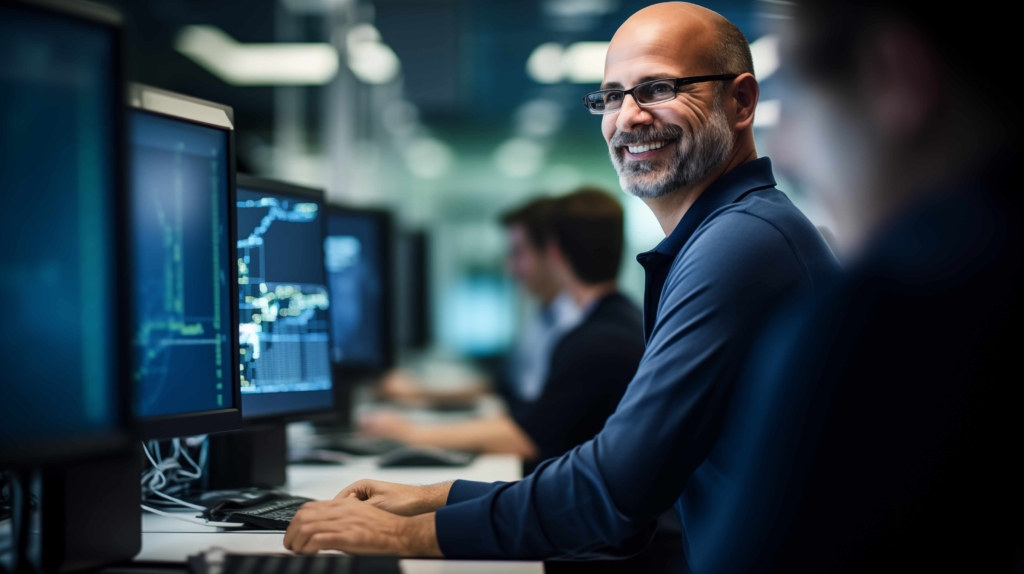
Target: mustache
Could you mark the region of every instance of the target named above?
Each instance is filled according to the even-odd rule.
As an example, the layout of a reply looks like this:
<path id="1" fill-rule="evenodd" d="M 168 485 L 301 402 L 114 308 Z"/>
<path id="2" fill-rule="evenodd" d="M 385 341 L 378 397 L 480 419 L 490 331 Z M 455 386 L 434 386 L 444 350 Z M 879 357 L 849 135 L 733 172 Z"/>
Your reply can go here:
<path id="1" fill-rule="evenodd" d="M 609 143 L 614 147 L 621 147 L 654 141 L 661 141 L 679 139 L 685 134 L 681 127 L 673 125 L 667 125 L 665 126 L 645 126 L 628 132 L 616 131 Z"/>

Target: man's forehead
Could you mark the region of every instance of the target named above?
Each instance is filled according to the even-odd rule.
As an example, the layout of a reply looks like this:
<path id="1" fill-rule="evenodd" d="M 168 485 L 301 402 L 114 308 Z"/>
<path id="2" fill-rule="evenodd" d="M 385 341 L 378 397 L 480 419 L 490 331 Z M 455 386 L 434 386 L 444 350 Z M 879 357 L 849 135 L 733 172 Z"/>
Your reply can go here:
<path id="1" fill-rule="evenodd" d="M 701 59 L 686 53 L 678 47 L 656 42 L 645 42 L 641 44 L 624 46 L 620 49 L 611 46 L 607 55 L 603 83 L 602 85 L 615 84 L 626 88 L 647 79 L 689 76 L 703 73 Z"/>

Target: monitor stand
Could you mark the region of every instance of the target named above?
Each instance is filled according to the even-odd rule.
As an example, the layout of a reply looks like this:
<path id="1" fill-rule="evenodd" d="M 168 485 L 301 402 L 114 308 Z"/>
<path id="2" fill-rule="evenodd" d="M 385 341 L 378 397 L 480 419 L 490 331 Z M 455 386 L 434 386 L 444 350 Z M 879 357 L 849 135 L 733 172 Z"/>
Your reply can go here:
<path id="1" fill-rule="evenodd" d="M 142 467 L 141 452 L 129 446 L 121 453 L 60 466 L 22 473 L 20 495 L 32 493 L 36 500 L 16 515 L 27 522 L 15 526 L 26 538 L 15 542 L 20 548 L 17 564 L 19 570 L 53 573 L 86 570 L 130 560 L 141 550 L 141 489 L 139 477 Z"/>
<path id="2" fill-rule="evenodd" d="M 208 475 L 209 479 L 205 486 L 206 490 L 226 490 L 255 487 L 262 488 L 275 488 L 283 486 L 286 482 L 287 451 L 286 428 L 285 423 L 273 423 L 247 427 L 240 431 L 209 435 Z"/>

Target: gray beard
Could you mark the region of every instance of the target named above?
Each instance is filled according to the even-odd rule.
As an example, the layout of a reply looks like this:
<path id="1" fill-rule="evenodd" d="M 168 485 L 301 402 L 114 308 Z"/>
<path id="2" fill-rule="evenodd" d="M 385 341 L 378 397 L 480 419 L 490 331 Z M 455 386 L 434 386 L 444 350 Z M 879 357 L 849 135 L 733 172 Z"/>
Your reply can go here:
<path id="1" fill-rule="evenodd" d="M 726 161 L 733 148 L 733 135 L 721 103 L 716 100 L 708 125 L 695 133 L 689 133 L 674 125 L 647 128 L 629 132 L 617 132 L 609 143 L 610 156 L 619 178 L 621 188 L 629 194 L 642 199 L 653 199 L 662 197 L 676 190 L 690 186 L 705 179 Z M 622 146 L 636 143 L 676 139 L 672 156 L 659 162 L 647 161 L 625 161 Z"/>

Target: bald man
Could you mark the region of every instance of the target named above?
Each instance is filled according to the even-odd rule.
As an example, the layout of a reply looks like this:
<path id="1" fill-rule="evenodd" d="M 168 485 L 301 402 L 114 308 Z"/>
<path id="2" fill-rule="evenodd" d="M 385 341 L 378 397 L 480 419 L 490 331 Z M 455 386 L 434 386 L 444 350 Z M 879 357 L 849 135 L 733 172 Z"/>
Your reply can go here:
<path id="1" fill-rule="evenodd" d="M 735 26 L 716 13 L 690 4 L 666 2 L 640 10 L 617 31 L 608 50 L 602 89 L 583 98 L 589 112 L 601 116 L 603 133 L 623 190 L 642 199 L 652 209 L 667 237 L 655 248 L 637 257 L 646 270 L 645 317 L 646 352 L 615 413 L 596 437 L 564 455 L 542 463 L 530 477 L 515 483 L 477 483 L 462 481 L 419 488 L 364 480 L 343 489 L 335 501 L 309 504 L 298 513 L 284 538 L 287 548 L 303 553 L 326 548 L 422 556 L 525 559 L 579 558 L 636 553 L 650 541 L 658 515 L 674 507 L 683 516 L 678 500 L 693 470 L 702 462 L 713 444 L 736 377 L 737 366 L 766 315 L 788 294 L 819 290 L 836 270 L 836 261 L 813 225 L 776 189 L 769 158 L 757 158 L 752 127 L 759 91 L 746 38 Z"/>

